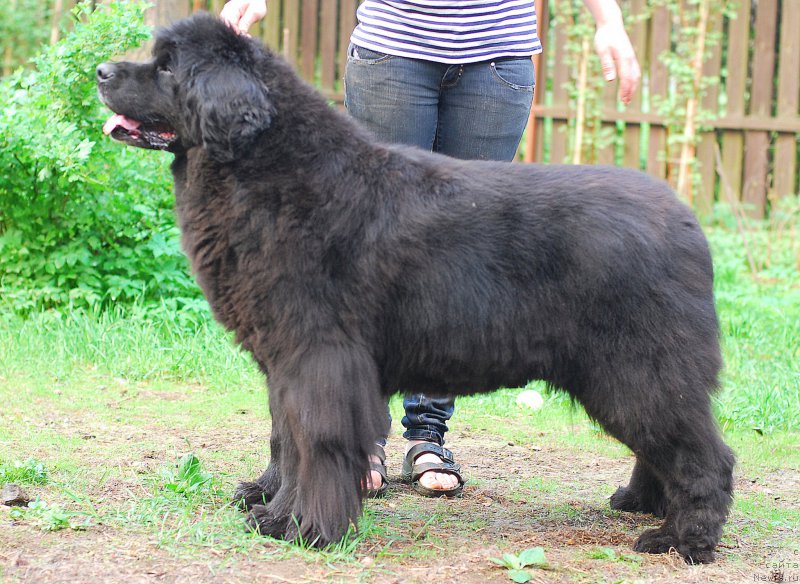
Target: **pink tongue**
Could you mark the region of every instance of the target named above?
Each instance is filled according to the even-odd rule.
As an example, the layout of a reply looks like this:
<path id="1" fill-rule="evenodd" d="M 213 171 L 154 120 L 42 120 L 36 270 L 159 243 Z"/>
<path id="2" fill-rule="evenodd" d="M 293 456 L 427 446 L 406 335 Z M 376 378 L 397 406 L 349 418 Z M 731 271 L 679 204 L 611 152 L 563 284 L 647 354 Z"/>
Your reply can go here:
<path id="1" fill-rule="evenodd" d="M 128 131 L 136 130 L 140 126 L 140 122 L 127 118 L 124 116 L 119 114 L 115 114 L 104 123 L 103 130 L 104 134 L 109 135 L 115 128 L 120 127 Z"/>

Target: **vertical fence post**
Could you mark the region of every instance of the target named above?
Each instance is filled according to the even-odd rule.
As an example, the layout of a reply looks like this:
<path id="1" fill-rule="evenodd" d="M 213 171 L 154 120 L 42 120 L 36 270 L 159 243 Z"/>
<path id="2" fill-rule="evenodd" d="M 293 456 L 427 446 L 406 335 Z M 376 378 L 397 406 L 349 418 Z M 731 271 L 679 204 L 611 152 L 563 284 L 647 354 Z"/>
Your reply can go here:
<path id="1" fill-rule="evenodd" d="M 539 159 L 536 150 L 542 148 L 538 141 L 542 133 L 537 120 L 537 105 L 544 103 L 543 97 L 546 90 L 546 59 L 540 54 L 532 56 L 535 73 L 535 81 L 534 98 L 526 130 L 524 162 L 532 162 Z M 535 0 L 535 7 L 537 18 L 538 35 L 546 51 L 545 47 L 549 17 L 546 0 Z"/>
<path id="2" fill-rule="evenodd" d="M 668 89 L 668 76 L 666 66 L 660 61 L 659 57 L 665 50 L 669 49 L 671 23 L 669 13 L 666 7 L 661 6 L 654 10 L 650 23 L 649 70 L 649 88 L 650 110 L 653 110 L 653 97 L 658 95 L 666 97 Z M 666 128 L 661 125 L 651 125 L 650 129 L 647 162 L 647 173 L 662 178 L 666 177 L 666 165 L 662 157 L 666 154 L 667 136 Z"/>
<path id="3" fill-rule="evenodd" d="M 645 0 L 630 0 L 630 12 L 633 17 L 629 32 L 637 59 L 644 68 L 647 57 L 647 22 L 642 18 L 647 6 Z M 624 166 L 637 169 L 641 168 L 641 132 L 642 121 L 625 123 L 623 162 Z M 642 88 L 640 84 L 625 111 L 642 112 Z"/>
<path id="4" fill-rule="evenodd" d="M 798 119 L 798 110 L 800 95 L 800 42 L 800 0 L 784 0 L 781 7 L 781 21 L 779 67 L 780 76 L 778 86 L 777 115 L 779 119 L 789 121 Z M 795 184 L 797 172 L 797 146 L 798 134 L 787 132 L 780 134 L 776 140 L 774 166 L 775 170 L 774 181 L 774 189 L 776 197 L 783 197 L 797 193 L 800 186 Z"/>
<path id="5" fill-rule="evenodd" d="M 715 151 L 717 143 L 716 132 L 712 131 L 702 132 L 697 151 L 697 159 L 701 176 L 700 181 L 700 190 L 697 194 L 696 201 L 696 209 L 701 216 L 710 216 L 713 210 L 715 194 L 716 175 L 715 164 Z M 714 46 L 710 57 L 705 61 L 703 69 L 703 76 L 711 78 L 719 78 L 721 70 L 722 50 L 722 43 L 720 39 Z M 713 114 L 715 118 L 719 112 L 719 84 L 713 84 L 707 88 L 706 93 L 702 101 L 702 109 Z M 723 26 L 723 17 L 718 12 L 709 26 L 709 30 L 716 36 L 721 37 Z"/>
<path id="6" fill-rule="evenodd" d="M 749 59 L 748 50 L 750 27 L 751 0 L 740 0 L 736 17 L 729 22 L 728 33 L 727 70 L 726 90 L 727 100 L 726 117 L 742 120 L 744 116 L 745 106 L 745 94 Z M 723 133 L 722 142 L 722 167 L 731 190 L 737 194 L 741 192 L 742 165 L 744 152 L 743 147 L 743 135 L 741 130 L 727 130 Z"/>
<path id="7" fill-rule="evenodd" d="M 775 55 L 775 44 L 777 16 L 777 0 L 759 0 L 756 7 L 755 35 L 750 110 L 750 115 L 760 119 L 769 118 L 773 95 Z M 760 131 L 748 131 L 745 135 L 745 150 L 744 181 L 741 200 L 749 206 L 749 213 L 757 217 L 763 217 L 765 212 L 769 161 L 769 132 Z"/>

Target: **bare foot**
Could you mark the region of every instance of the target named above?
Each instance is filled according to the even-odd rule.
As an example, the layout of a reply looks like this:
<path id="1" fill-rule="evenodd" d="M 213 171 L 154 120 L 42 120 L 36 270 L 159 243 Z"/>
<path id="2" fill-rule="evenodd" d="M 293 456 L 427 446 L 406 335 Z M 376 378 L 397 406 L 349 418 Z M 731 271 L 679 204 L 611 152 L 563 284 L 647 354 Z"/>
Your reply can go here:
<path id="1" fill-rule="evenodd" d="M 370 470 L 364 480 L 364 486 L 365 490 L 377 490 L 382 486 L 383 480 L 382 476 L 376 470 Z M 369 457 L 369 463 L 381 463 L 380 459 L 377 455 L 371 454 Z"/>
<path id="2" fill-rule="evenodd" d="M 457 477 L 454 474 L 446 472 L 439 472 L 431 470 L 424 473 L 419 477 L 418 481 L 421 486 L 434 490 L 451 490 L 458 486 L 459 482 Z M 415 463 L 419 464 L 424 463 L 442 463 L 443 461 L 436 455 L 432 453 L 424 453 L 415 458 Z M 422 440 L 409 440 L 406 447 L 406 455 L 413 446 L 427 442 Z"/>

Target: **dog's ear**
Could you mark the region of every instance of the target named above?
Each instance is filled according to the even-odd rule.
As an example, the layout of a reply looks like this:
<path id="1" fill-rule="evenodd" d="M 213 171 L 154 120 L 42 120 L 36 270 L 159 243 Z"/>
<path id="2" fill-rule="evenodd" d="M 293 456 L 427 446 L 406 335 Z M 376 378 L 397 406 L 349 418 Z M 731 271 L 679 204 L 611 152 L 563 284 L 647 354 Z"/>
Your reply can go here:
<path id="1" fill-rule="evenodd" d="M 212 159 L 222 162 L 230 162 L 243 154 L 250 147 L 257 136 L 269 127 L 274 111 L 268 95 L 268 89 L 257 77 L 237 67 L 218 67 L 209 72 L 198 72 L 192 77 L 187 98 L 188 109 L 193 112 L 192 131 L 202 142 Z"/>

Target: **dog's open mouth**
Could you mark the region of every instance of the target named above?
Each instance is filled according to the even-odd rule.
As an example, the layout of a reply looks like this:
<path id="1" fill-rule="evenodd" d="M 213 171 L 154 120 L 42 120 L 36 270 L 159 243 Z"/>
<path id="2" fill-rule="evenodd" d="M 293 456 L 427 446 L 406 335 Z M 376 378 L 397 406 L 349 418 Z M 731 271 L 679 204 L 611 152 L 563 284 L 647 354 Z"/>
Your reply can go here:
<path id="1" fill-rule="evenodd" d="M 165 124 L 145 124 L 115 113 L 104 125 L 103 132 L 115 139 L 133 146 L 150 149 L 163 150 L 171 150 L 178 140 L 177 135 L 174 130 Z"/>

